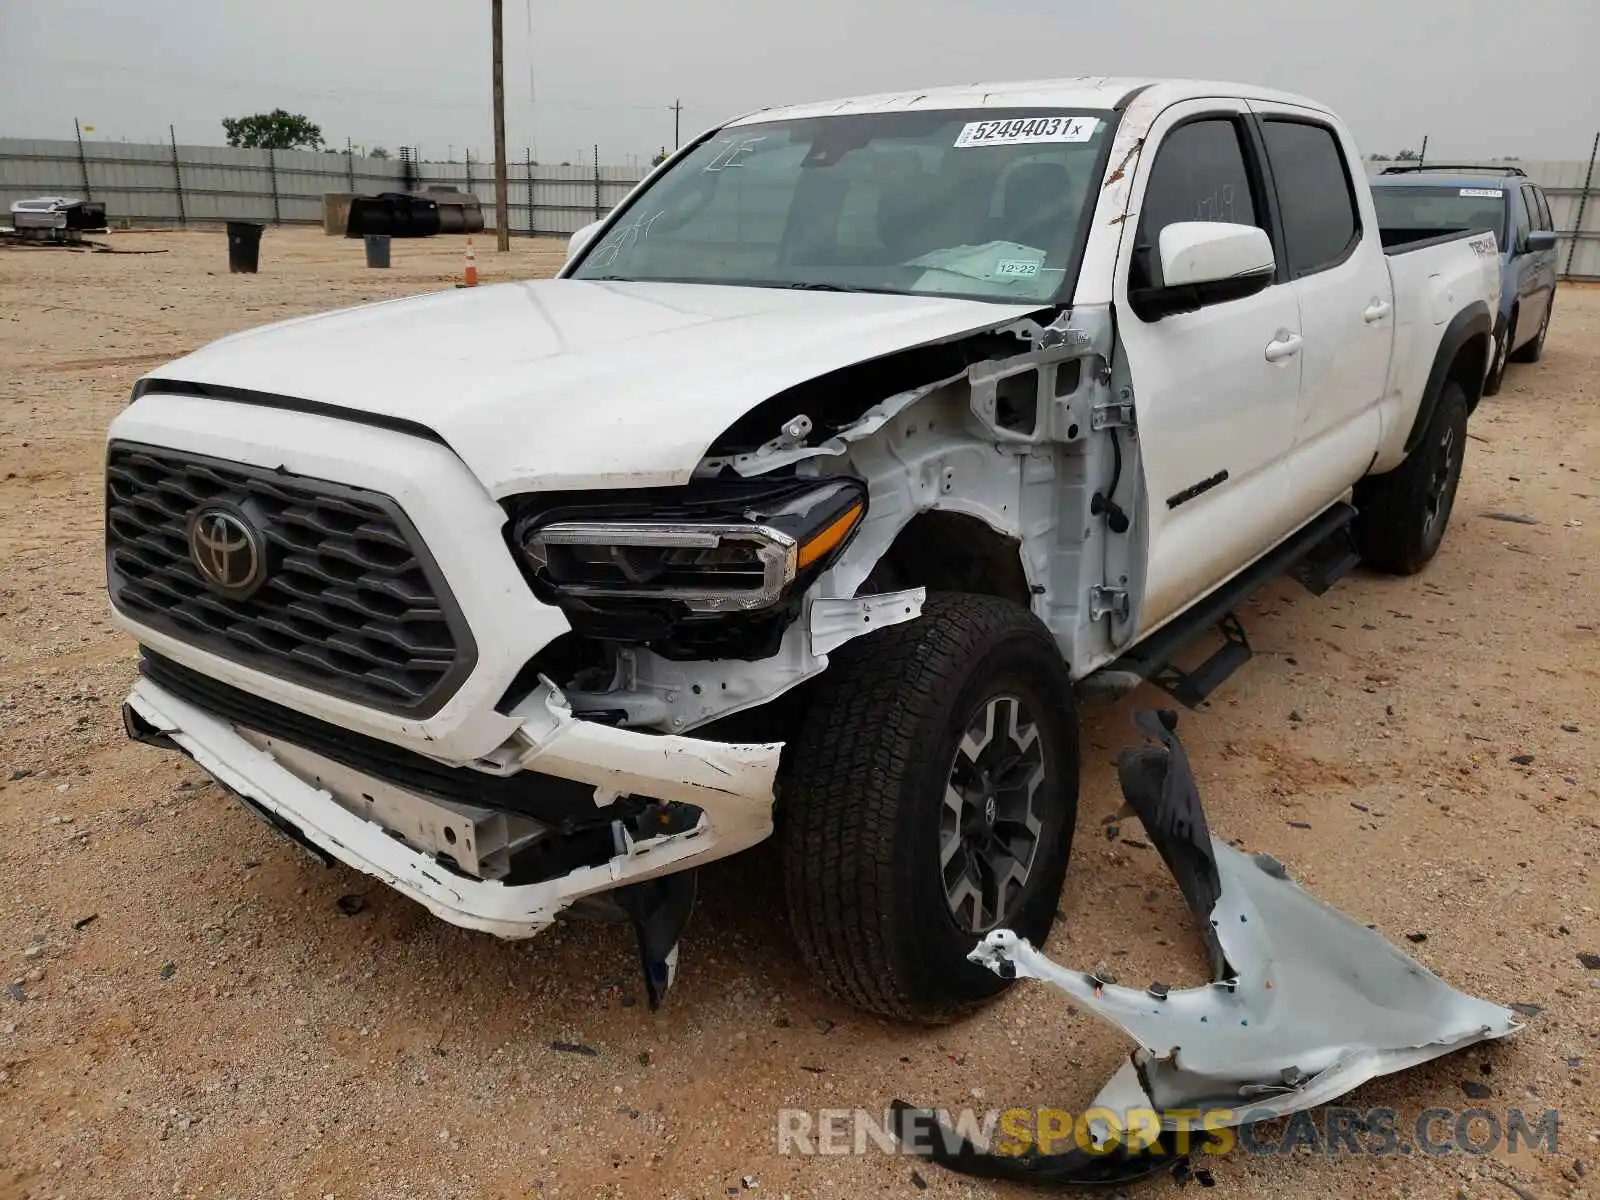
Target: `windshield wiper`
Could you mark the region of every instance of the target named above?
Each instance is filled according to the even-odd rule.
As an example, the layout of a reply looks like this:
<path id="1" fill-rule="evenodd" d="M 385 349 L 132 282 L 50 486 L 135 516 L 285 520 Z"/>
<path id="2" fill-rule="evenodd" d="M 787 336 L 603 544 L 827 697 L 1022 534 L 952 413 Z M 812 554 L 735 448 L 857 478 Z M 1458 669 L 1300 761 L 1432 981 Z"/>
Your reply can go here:
<path id="1" fill-rule="evenodd" d="M 860 290 L 853 288 L 829 282 L 815 281 L 796 281 L 783 284 L 785 288 L 800 290 L 810 290 L 836 292 L 850 292 Z"/>

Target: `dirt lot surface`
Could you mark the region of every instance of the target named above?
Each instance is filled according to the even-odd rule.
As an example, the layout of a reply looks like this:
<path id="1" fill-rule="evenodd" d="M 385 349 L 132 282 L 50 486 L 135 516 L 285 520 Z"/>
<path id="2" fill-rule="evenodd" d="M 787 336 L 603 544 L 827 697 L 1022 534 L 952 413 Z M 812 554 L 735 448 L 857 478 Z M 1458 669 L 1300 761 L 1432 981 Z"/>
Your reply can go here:
<path id="1" fill-rule="evenodd" d="M 794 960 L 769 847 L 707 871 L 675 992 L 658 1015 L 646 1011 L 630 938 L 619 928 L 574 925 L 519 945 L 453 929 L 358 873 L 312 865 L 177 757 L 126 743 L 118 716 L 135 649 L 106 619 L 100 530 L 103 433 L 137 376 L 223 333 L 295 314 L 448 286 L 462 266 L 460 239 L 394 244 L 394 270 L 364 270 L 359 243 L 268 229 L 259 276 L 228 275 L 221 232 L 112 235 L 120 255 L 0 250 L 0 1081 L 0 1196 L 1018 1196 L 1026 1194 L 880 1153 L 828 1158 L 777 1153 L 777 1110 L 883 1106 L 895 1097 L 953 1107 L 1085 1106 L 1127 1045 L 1040 985 L 1021 985 L 985 1014 L 939 1030 L 910 1030 L 863 1017 L 818 995 Z M 1363 1086 L 1349 1104 L 1399 1109 L 1402 1131 L 1427 1107 L 1560 1110 L 1558 1150 L 1470 1157 L 1233 1154 L 1203 1162 L 1221 1196 L 1549 1197 L 1600 1194 L 1600 974 L 1579 961 L 1600 951 L 1600 291 L 1563 286 L 1544 363 L 1510 368 L 1506 389 L 1474 416 L 1465 478 L 1442 554 L 1420 578 L 1354 576 L 1319 601 L 1291 584 L 1273 585 L 1244 612 L 1258 656 L 1182 728 L 1217 832 L 1278 856 L 1315 893 L 1386 934 L 1464 991 L 1542 1008 L 1519 1036 Z M 1198 980 L 1200 944 L 1153 850 L 1104 837 L 1101 822 L 1119 803 L 1110 759 L 1131 737 L 1127 703 L 1085 712 L 1087 764 L 1078 842 L 1051 954 L 1072 965 L 1109 964 L 1125 980 Z M 507 259 L 477 239 L 485 282 L 552 271 L 562 247 L 521 242 Z M 1180 1185 L 1162 1177 L 1133 1191 L 1159 1197 Z"/>

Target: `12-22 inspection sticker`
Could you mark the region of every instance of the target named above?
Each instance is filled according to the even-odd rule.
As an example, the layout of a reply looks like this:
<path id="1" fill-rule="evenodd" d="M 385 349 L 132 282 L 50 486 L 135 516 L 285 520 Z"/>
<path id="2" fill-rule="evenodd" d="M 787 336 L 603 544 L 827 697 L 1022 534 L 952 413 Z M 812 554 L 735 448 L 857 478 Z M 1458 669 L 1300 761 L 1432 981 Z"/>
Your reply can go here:
<path id="1" fill-rule="evenodd" d="M 954 143 L 954 148 L 1055 143 L 1084 143 L 1090 141 L 1101 124 L 1096 117 L 1059 115 L 969 122 L 963 126 Z"/>

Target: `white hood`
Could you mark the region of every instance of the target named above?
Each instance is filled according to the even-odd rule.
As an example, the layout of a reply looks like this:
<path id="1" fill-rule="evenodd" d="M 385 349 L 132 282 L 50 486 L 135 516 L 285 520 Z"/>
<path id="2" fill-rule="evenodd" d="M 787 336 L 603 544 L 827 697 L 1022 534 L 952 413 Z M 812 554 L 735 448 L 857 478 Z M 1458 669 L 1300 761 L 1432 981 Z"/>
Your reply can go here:
<path id="1" fill-rule="evenodd" d="M 990 328 L 1038 310 L 1040 306 L 913 296 L 699 285 L 542 280 L 423 295 L 277 323 L 224 338 L 153 373 L 151 377 L 246 389 L 416 422 L 440 434 L 496 498 L 521 491 L 671 485 L 685 482 L 716 437 L 757 404 L 786 389 L 856 362 Z"/>

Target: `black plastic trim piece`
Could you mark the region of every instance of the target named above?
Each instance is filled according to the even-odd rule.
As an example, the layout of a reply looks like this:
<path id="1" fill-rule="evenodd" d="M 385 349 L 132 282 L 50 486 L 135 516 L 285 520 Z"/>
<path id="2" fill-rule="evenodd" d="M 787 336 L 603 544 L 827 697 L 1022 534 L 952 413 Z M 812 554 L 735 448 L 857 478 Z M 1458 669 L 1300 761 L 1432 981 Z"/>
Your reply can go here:
<path id="1" fill-rule="evenodd" d="M 622 801 L 605 810 L 596 806 L 592 786 L 528 770 L 509 776 L 492 775 L 467 767 L 453 767 L 380 740 L 312 718 L 195 672 L 146 648 L 142 651 L 140 673 L 161 689 L 219 719 L 272 738 L 279 739 L 406 790 L 461 803 L 486 806 L 520 813 L 554 826 L 568 826 L 604 823 L 631 810 Z"/>
<path id="2" fill-rule="evenodd" d="M 134 386 L 131 399 L 135 401 L 150 393 L 195 397 L 232 402 L 327 417 L 397 432 L 449 447 L 444 438 L 433 429 L 408 419 L 347 408 L 336 405 L 273 393 L 229 386 L 147 376 Z"/>
<path id="3" fill-rule="evenodd" d="M 1411 429 L 1404 444 L 1405 454 L 1411 453 L 1420 442 L 1430 422 L 1444 383 L 1459 352 L 1473 338 L 1480 335 L 1493 338 L 1494 323 L 1486 303 L 1480 300 L 1473 302 L 1456 314 L 1447 326 L 1441 340 Z M 1467 388 L 1469 404 L 1474 404 L 1481 391 L 1482 379 L 1477 379 Z"/>
<path id="4" fill-rule="evenodd" d="M 1135 99 L 1155 85 L 1154 83 L 1143 83 L 1134 87 L 1124 94 L 1113 106 L 1113 110 L 1121 114 Z"/>

